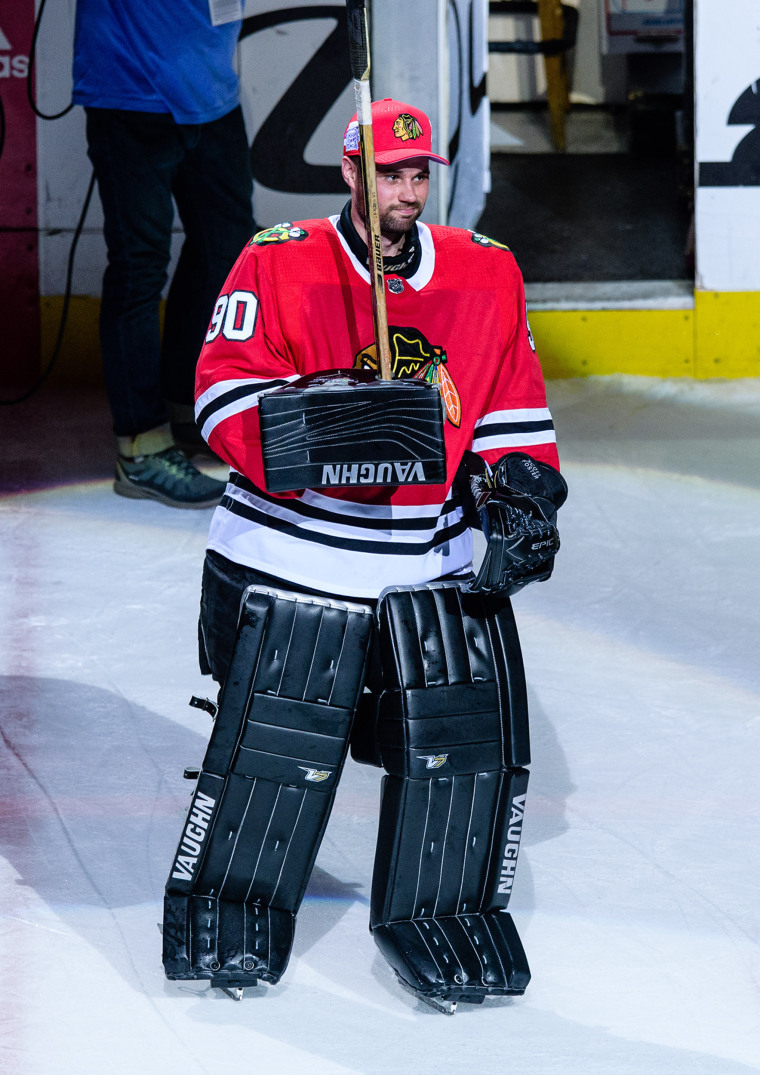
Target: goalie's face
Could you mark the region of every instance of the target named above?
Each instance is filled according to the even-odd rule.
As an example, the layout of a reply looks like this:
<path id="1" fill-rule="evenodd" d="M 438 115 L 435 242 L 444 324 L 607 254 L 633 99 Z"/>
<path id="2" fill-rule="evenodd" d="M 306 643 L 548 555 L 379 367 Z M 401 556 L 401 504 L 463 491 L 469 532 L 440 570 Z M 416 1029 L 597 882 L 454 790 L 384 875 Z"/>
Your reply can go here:
<path id="1" fill-rule="evenodd" d="M 425 157 L 408 159 L 398 164 L 376 165 L 378 203 L 381 233 L 386 240 L 392 244 L 399 242 L 412 227 L 423 211 L 429 192 L 429 160 Z M 342 169 L 344 178 L 351 190 L 353 215 L 363 221 L 364 211 L 360 164 L 358 158 L 344 156 Z"/>

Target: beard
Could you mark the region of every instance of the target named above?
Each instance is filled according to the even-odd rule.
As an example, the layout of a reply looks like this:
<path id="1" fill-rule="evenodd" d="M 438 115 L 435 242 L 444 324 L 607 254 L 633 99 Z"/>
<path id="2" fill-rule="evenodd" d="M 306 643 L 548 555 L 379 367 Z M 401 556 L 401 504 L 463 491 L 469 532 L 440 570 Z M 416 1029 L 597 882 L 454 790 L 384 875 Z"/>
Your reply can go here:
<path id="1" fill-rule="evenodd" d="M 411 205 L 386 207 L 380 214 L 380 228 L 382 233 L 391 236 L 397 236 L 409 233 L 424 209 L 424 202 L 419 201 Z M 405 212 L 411 209 L 412 213 L 401 215 L 402 208 Z"/>
<path id="2" fill-rule="evenodd" d="M 424 210 L 426 199 L 422 199 L 410 204 L 398 205 L 389 205 L 379 212 L 379 221 L 381 233 L 389 237 L 397 237 L 404 235 L 410 231 Z M 355 203 L 360 220 L 365 221 L 365 213 L 363 191 L 360 185 L 355 196 Z M 414 210 L 408 215 L 401 215 L 401 211 Z"/>

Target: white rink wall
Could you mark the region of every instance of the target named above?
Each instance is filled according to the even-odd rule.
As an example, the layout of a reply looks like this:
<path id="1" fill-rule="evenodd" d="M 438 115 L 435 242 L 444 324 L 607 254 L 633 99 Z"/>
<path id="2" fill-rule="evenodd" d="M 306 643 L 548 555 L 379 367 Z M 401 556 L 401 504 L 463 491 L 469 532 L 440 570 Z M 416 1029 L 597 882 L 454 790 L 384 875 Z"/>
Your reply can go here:
<path id="1" fill-rule="evenodd" d="M 760 291 L 760 259 L 757 255 L 760 238 L 760 34 L 760 8 L 754 0 L 734 0 L 728 5 L 715 0 L 695 0 L 696 161 L 697 183 L 695 228 L 697 249 L 697 286 L 704 291 Z"/>

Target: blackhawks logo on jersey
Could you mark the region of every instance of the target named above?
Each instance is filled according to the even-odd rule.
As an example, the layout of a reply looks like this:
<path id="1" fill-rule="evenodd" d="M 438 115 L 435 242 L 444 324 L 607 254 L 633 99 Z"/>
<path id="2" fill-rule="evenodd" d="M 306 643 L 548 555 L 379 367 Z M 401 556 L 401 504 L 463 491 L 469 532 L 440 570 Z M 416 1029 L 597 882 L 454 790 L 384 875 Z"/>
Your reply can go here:
<path id="1" fill-rule="evenodd" d="M 447 368 L 447 355 L 442 347 L 430 344 L 423 334 L 414 328 L 389 326 L 389 335 L 393 377 L 419 379 L 438 386 L 444 403 L 447 419 L 455 428 L 460 426 L 462 414 L 461 399 L 457 388 Z M 375 371 L 379 368 L 374 340 L 369 346 L 360 350 L 355 357 L 354 368 Z"/>
<path id="2" fill-rule="evenodd" d="M 480 233 L 472 232 L 471 237 L 472 242 L 483 247 L 492 247 L 504 250 L 509 252 L 509 247 Z"/>
<path id="3" fill-rule="evenodd" d="M 284 222 L 259 232 L 250 240 L 249 245 L 267 246 L 277 244 L 281 244 L 293 240 L 303 241 L 309 235 L 306 230 L 294 225 L 290 222 Z"/>

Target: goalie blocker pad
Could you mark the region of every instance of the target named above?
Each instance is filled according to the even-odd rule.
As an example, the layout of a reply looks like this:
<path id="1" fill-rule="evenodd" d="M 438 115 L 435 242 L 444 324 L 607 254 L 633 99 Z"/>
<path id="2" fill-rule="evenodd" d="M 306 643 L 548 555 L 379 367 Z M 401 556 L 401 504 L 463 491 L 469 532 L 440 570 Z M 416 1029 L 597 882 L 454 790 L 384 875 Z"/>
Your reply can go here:
<path id="1" fill-rule="evenodd" d="M 371 927 L 376 943 L 402 982 L 426 999 L 479 1002 L 487 995 L 522 994 L 531 978 L 525 954 L 507 909 L 518 855 L 528 782 L 529 738 L 526 689 L 519 642 L 510 604 L 470 593 L 454 582 L 385 591 L 378 608 L 383 685 L 378 714 L 378 751 L 389 776 L 385 776 L 371 898 Z"/>
<path id="2" fill-rule="evenodd" d="M 370 371 L 339 369 L 309 375 L 262 395 L 258 404 L 266 488 L 272 493 L 308 488 L 440 484 L 446 482 L 446 458 L 441 397 L 437 386 L 417 379 L 380 380 Z"/>
<path id="3" fill-rule="evenodd" d="M 275 984 L 286 968 L 293 940 L 295 920 L 330 813 L 363 680 L 373 624 L 372 611 L 368 606 L 252 586 L 243 597 L 235 647 L 208 748 L 166 887 L 163 935 L 163 962 L 168 979 L 211 979 L 214 986 L 243 987 L 262 979 Z"/>

